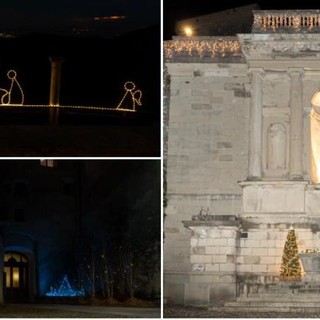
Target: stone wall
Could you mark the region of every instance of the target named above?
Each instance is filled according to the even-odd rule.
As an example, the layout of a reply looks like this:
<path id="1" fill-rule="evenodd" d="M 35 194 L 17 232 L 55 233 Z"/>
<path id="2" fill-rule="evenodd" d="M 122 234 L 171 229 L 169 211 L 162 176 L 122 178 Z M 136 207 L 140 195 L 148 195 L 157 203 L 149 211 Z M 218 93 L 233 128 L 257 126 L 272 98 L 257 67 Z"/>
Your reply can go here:
<path id="1" fill-rule="evenodd" d="M 319 239 L 320 195 L 318 187 L 310 183 L 310 122 L 311 98 L 319 86 L 319 71 L 318 54 L 320 46 L 319 33 L 306 34 L 246 34 L 238 35 L 239 42 L 230 42 L 227 57 L 221 57 L 221 49 L 227 42 L 219 41 L 219 50 L 215 48 L 216 38 L 210 45 L 195 41 L 171 46 L 167 66 L 170 77 L 170 106 L 169 110 L 166 188 L 164 263 L 164 295 L 167 302 L 206 306 L 232 300 L 249 286 L 261 286 L 279 281 L 279 276 L 282 252 L 287 234 L 291 227 L 295 228 L 300 250 L 317 248 Z M 202 216 L 235 216 L 240 222 L 230 226 L 222 219 L 218 224 L 194 222 L 192 217 L 198 214 Z M 210 64 L 203 52 L 203 47 L 211 49 Z M 179 58 L 179 46 L 190 49 Z"/>
<path id="2" fill-rule="evenodd" d="M 250 86 L 250 79 L 247 73 L 247 66 L 242 64 L 177 64 L 171 63 L 167 65 L 171 80 L 167 172 L 167 206 L 165 210 L 165 240 L 164 247 L 165 253 L 164 264 L 166 284 L 165 289 L 165 295 L 170 303 L 170 296 L 174 297 L 175 302 L 182 302 L 184 295 L 184 284 L 191 269 L 190 260 L 190 236 L 188 230 L 183 227 L 181 220 L 187 220 L 202 209 L 221 214 L 231 214 L 239 211 L 241 207 L 241 189 L 235 181 L 244 180 L 247 174 L 248 148 L 248 129 Z"/>

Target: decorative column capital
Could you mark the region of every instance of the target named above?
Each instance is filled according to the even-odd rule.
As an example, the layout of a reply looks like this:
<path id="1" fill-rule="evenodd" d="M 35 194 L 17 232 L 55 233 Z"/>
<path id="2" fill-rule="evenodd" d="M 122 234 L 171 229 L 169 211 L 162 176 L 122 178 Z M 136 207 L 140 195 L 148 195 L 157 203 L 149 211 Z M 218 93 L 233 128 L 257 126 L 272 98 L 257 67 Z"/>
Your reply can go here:
<path id="1" fill-rule="evenodd" d="M 257 74 L 262 76 L 265 75 L 265 69 L 263 68 L 253 67 L 255 68 L 249 68 L 248 73 L 250 75 Z"/>
<path id="2" fill-rule="evenodd" d="M 299 67 L 299 68 L 297 67 L 295 68 L 288 68 L 287 73 L 288 74 L 291 76 L 295 76 L 294 75 L 302 77 L 304 74 L 304 69 Z"/>

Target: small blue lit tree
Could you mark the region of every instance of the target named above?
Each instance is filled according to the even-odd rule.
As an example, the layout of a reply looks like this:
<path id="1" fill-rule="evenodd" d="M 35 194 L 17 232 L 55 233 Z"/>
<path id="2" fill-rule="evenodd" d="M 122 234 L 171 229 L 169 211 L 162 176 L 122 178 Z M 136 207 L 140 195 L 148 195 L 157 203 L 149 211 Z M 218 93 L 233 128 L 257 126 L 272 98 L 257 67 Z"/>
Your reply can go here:
<path id="1" fill-rule="evenodd" d="M 55 288 L 51 287 L 50 292 L 46 293 L 46 296 L 57 297 L 69 297 L 84 296 L 84 290 L 76 290 L 72 288 L 68 279 L 67 275 L 65 275 L 62 280 L 60 286 L 58 290 L 54 289 Z"/>

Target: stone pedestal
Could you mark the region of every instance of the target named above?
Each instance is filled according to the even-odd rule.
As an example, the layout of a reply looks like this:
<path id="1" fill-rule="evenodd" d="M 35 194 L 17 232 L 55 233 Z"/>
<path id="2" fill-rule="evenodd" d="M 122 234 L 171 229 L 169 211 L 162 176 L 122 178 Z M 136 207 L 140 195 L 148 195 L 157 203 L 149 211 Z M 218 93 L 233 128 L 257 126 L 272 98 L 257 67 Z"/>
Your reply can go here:
<path id="1" fill-rule="evenodd" d="M 312 282 L 312 283 L 316 282 L 320 283 L 320 253 L 300 253 L 299 256 L 301 260 L 305 274 L 303 278 L 304 283 L 305 282 Z"/>
<path id="2" fill-rule="evenodd" d="M 200 216 L 195 216 L 193 221 L 184 221 L 184 226 L 192 231 L 191 242 L 191 253 L 190 257 L 191 269 L 189 276 L 189 283 L 185 283 L 185 305 L 200 306 L 221 305 L 228 301 L 234 301 L 236 298 L 236 260 L 238 221 L 235 216 Z"/>

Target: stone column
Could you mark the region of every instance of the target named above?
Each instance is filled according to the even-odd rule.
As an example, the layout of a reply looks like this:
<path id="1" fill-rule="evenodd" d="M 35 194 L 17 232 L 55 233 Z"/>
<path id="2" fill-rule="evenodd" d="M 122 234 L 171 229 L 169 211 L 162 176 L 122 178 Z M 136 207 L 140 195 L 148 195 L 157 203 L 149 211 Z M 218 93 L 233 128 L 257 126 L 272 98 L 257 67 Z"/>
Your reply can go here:
<path id="1" fill-rule="evenodd" d="M 4 295 L 3 297 L 4 289 L 3 287 L 4 283 L 3 279 L 4 271 L 4 246 L 3 237 L 1 233 L 0 234 L 0 273 L 1 277 L 0 286 L 0 304 L 4 303 Z"/>
<path id="2" fill-rule="evenodd" d="M 55 125 L 58 123 L 58 119 L 59 111 L 56 107 L 57 106 L 59 106 L 60 93 L 61 71 L 61 67 L 63 60 L 63 58 L 57 57 L 50 57 L 51 67 L 51 75 L 50 92 L 50 96 L 49 105 L 51 106 L 56 106 L 54 107 L 54 108 L 50 108 L 50 123 L 51 125 Z"/>
<path id="3" fill-rule="evenodd" d="M 290 172 L 289 172 L 291 180 L 297 180 L 303 178 L 302 162 L 302 156 L 303 150 L 302 146 L 303 128 L 303 121 L 302 90 L 302 79 L 303 69 L 299 68 L 290 68 L 288 72 L 291 78 L 290 105 L 290 151 L 289 166 Z"/>
<path id="4" fill-rule="evenodd" d="M 252 76 L 251 83 L 251 91 L 250 114 L 250 121 L 249 156 L 249 167 L 248 180 L 260 180 L 262 173 L 262 114 L 262 76 L 264 72 L 262 68 L 251 68 L 250 72 Z"/>

